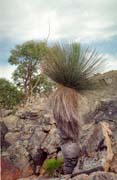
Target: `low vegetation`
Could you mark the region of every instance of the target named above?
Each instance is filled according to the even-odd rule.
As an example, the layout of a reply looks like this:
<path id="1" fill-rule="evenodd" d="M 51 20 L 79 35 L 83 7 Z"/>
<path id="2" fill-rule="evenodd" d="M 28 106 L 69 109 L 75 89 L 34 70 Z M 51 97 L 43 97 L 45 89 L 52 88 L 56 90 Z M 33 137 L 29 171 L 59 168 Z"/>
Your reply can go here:
<path id="1" fill-rule="evenodd" d="M 0 81 L 0 107 L 3 108 L 12 108 L 20 103 L 23 98 L 23 93 L 16 88 L 18 87 L 15 87 L 12 83 L 5 79 L 1 78 Z"/>
<path id="2" fill-rule="evenodd" d="M 63 166 L 64 160 L 63 159 L 59 159 L 51 158 L 53 159 L 49 159 L 45 161 L 44 166 L 45 171 L 47 175 L 51 176 L 55 176 L 60 174 L 61 172 L 61 170 Z"/>

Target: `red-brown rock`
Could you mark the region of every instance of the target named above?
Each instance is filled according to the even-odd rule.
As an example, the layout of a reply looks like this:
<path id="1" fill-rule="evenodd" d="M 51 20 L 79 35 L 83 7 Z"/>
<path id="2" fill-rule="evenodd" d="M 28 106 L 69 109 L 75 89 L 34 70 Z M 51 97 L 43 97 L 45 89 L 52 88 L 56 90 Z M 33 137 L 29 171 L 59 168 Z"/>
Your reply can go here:
<path id="1" fill-rule="evenodd" d="M 1 168 L 2 170 L 1 175 L 1 179 L 4 180 L 17 180 L 19 178 L 23 177 L 27 177 L 33 174 L 33 171 L 31 167 L 27 166 L 22 169 L 20 169 L 14 166 L 10 161 L 3 158 L 2 157 L 1 164 Z"/>
<path id="2" fill-rule="evenodd" d="M 4 180 L 16 180 L 21 177 L 21 171 L 17 168 L 12 165 L 8 160 L 2 159 L 1 162 L 1 168 L 2 170 L 1 175 L 1 179 Z"/>

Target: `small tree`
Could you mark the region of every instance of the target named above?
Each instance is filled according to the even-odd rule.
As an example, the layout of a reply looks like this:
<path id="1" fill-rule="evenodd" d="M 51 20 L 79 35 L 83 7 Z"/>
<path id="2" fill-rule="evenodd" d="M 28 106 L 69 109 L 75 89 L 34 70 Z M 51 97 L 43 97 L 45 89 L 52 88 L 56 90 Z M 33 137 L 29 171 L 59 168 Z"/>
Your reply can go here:
<path id="1" fill-rule="evenodd" d="M 55 119 L 57 124 L 57 126 L 61 141 L 61 148 L 63 153 L 64 159 L 64 169 L 66 174 L 71 174 L 76 166 L 79 155 L 80 148 L 78 143 L 79 139 L 80 124 L 80 120 L 78 112 L 78 107 L 80 106 L 79 101 L 81 90 L 88 90 L 94 88 L 94 84 L 91 79 L 91 76 L 98 70 L 102 67 L 103 58 L 95 51 L 91 51 L 87 48 L 88 49 L 81 48 L 80 44 L 76 43 L 68 44 L 64 45 L 56 44 L 50 49 L 46 57 L 44 62 L 42 64 L 42 68 L 45 74 L 58 84 L 58 87 L 51 97 L 51 101 L 53 113 Z"/>
<path id="2" fill-rule="evenodd" d="M 9 59 L 9 63 L 12 65 L 16 65 L 16 69 L 13 74 L 13 78 L 16 85 L 22 89 L 26 97 L 31 96 L 31 95 L 35 89 L 38 84 L 39 79 L 37 78 L 40 73 L 40 62 L 43 58 L 47 52 L 47 46 L 45 42 L 29 41 L 21 45 L 17 45 L 11 52 L 11 55 Z"/>
<path id="3" fill-rule="evenodd" d="M 23 98 L 23 93 L 16 88 L 13 84 L 6 80 L 2 78 L 0 80 L 0 107 L 3 108 L 12 108 L 18 104 L 20 103 Z"/>

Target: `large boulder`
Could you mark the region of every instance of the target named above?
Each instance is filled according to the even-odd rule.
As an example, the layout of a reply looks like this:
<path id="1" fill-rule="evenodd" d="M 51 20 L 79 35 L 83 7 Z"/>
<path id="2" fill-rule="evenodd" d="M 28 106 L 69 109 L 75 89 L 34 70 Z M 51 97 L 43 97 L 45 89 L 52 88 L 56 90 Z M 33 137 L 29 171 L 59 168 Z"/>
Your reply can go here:
<path id="1" fill-rule="evenodd" d="M 113 173 L 107 172 L 106 172 L 99 171 L 95 172 L 90 175 L 89 176 L 85 174 L 79 175 L 71 179 L 76 180 L 116 180 L 117 179 L 117 175 Z"/>
<path id="2" fill-rule="evenodd" d="M 104 122 L 102 122 L 98 124 L 94 124 L 94 123 L 84 129 L 84 132 L 82 132 L 81 141 L 82 148 L 80 156 L 78 160 L 78 163 L 73 172 L 73 174 L 82 174 L 86 173 L 89 174 L 89 173 L 101 170 L 104 171 L 108 171 L 111 165 L 112 160 L 113 158 L 113 154 L 111 142 L 110 136 L 112 135 L 111 131 L 108 124 Z"/>
<path id="3" fill-rule="evenodd" d="M 5 138 L 6 142 L 8 142 L 11 146 L 13 144 L 18 140 L 20 136 L 20 132 L 8 132 L 5 136 Z"/>
<path id="4" fill-rule="evenodd" d="M 18 119 L 17 116 L 13 115 L 10 115 L 5 117 L 4 116 L 3 121 L 7 127 L 9 131 L 13 131 L 17 130 L 17 123 Z"/>

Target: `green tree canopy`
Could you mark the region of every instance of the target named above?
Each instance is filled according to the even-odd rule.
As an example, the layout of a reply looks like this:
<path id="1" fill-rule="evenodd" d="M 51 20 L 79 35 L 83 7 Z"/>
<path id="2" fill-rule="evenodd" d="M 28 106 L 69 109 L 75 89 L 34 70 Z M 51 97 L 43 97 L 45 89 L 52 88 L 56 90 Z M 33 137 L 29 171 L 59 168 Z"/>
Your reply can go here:
<path id="1" fill-rule="evenodd" d="M 23 97 L 23 93 L 16 88 L 13 84 L 5 79 L 1 78 L 0 79 L 0 107 L 3 108 L 12 108 L 21 102 L 21 101 Z"/>
<path id="2" fill-rule="evenodd" d="M 40 84 L 36 81 L 39 81 L 38 75 L 40 74 L 40 62 L 43 58 L 47 52 L 47 46 L 46 42 L 30 41 L 29 41 L 17 46 L 12 50 L 11 49 L 11 54 L 9 59 L 9 63 L 12 65 L 16 65 L 16 69 L 13 74 L 13 78 L 17 86 L 21 88 L 24 92 L 26 96 L 30 96 L 35 88 L 36 90 L 36 85 Z"/>

